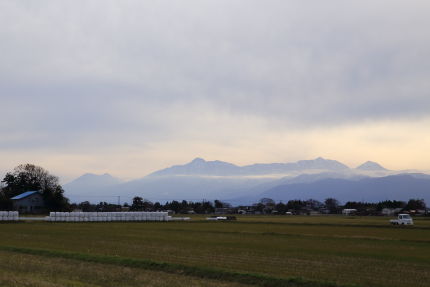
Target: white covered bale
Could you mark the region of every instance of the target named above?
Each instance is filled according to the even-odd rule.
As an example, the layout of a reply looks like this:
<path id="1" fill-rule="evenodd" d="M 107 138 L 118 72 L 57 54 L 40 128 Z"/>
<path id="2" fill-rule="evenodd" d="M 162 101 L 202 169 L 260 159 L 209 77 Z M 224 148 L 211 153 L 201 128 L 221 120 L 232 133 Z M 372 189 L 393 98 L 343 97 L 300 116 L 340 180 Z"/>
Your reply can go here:
<path id="1" fill-rule="evenodd" d="M 168 221 L 172 218 L 169 217 L 167 212 L 145 212 L 139 211 L 137 212 L 50 212 L 48 221 L 57 222 L 131 222 L 154 221 Z M 18 220 L 18 212 L 6 212 L 0 211 L 0 220 L 4 221 L 5 220 Z"/>

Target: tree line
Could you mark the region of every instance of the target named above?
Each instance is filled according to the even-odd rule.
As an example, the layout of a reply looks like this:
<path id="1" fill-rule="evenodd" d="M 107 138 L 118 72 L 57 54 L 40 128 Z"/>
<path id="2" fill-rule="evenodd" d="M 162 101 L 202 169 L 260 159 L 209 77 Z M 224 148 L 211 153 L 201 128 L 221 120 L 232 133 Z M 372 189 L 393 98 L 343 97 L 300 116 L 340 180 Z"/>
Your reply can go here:
<path id="1" fill-rule="evenodd" d="M 251 208 L 260 213 L 267 214 L 285 214 L 286 212 L 290 212 L 294 214 L 309 214 L 313 212 L 318 212 L 328 214 L 340 214 L 345 209 L 355 209 L 357 215 L 379 215 L 383 209 L 396 209 L 399 211 L 409 211 L 426 210 L 426 202 L 422 199 L 411 199 L 408 201 L 386 200 L 375 203 L 364 202 L 349 201 L 342 205 L 336 198 L 328 198 L 321 202 L 315 199 L 301 200 L 290 200 L 285 203 L 281 202 L 276 203 L 275 201 L 269 198 L 260 199 L 260 202 L 253 204 Z"/>
<path id="2" fill-rule="evenodd" d="M 71 205 L 72 209 L 81 210 L 84 212 L 109 212 L 118 211 L 119 209 L 133 211 L 171 211 L 174 213 L 185 214 L 189 213 L 206 214 L 215 213 L 215 208 L 219 208 L 225 206 L 230 206 L 229 204 L 216 200 L 214 202 L 210 201 L 195 202 L 183 200 L 181 201 L 170 201 L 163 204 L 159 202 L 154 203 L 141 197 L 134 197 L 131 204 L 125 203 L 123 205 L 111 204 L 105 202 L 101 202 L 97 204 L 92 204 L 87 201 Z"/>
<path id="3" fill-rule="evenodd" d="M 154 203 L 141 197 L 134 197 L 131 205 L 125 203 L 122 205 L 111 204 L 104 202 L 93 204 L 87 201 L 70 205 L 74 209 L 81 210 L 85 212 L 106 211 L 117 211 L 124 208 L 130 211 L 171 211 L 177 214 L 188 214 L 192 213 L 201 214 L 210 214 L 215 212 L 240 213 L 269 214 L 285 214 L 290 211 L 293 214 L 310 214 L 313 212 L 318 212 L 326 214 L 341 214 L 343 209 L 357 209 L 356 214 L 361 215 L 380 215 L 383 208 L 397 209 L 398 212 L 418 210 L 426 210 L 426 205 L 424 199 L 410 199 L 408 202 L 392 200 L 387 200 L 375 203 L 361 202 L 350 201 L 342 205 L 339 201 L 333 198 L 328 198 L 323 202 L 314 199 L 304 200 L 290 200 L 286 203 L 280 202 L 276 202 L 269 198 L 263 198 L 259 202 L 245 206 L 236 206 L 234 207 L 230 204 L 219 200 L 195 202 L 183 200 L 181 201 L 169 201 L 163 204 L 159 202 Z"/>

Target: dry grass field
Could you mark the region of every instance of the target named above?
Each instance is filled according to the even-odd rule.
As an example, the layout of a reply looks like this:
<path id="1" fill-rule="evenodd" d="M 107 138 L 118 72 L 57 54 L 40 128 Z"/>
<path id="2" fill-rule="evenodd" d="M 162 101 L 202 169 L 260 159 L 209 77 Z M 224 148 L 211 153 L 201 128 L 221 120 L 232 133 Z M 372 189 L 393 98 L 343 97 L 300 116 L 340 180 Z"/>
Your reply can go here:
<path id="1" fill-rule="evenodd" d="M 203 217 L 195 216 L 190 222 L 128 223 L 54 223 L 40 222 L 6 223 L 0 224 L 0 286 L 251 286 L 407 286 L 430 286 L 430 220 L 425 218 L 415 219 L 416 225 L 411 227 L 393 227 L 388 224 L 388 218 L 379 217 L 303 216 L 240 216 L 236 222 L 206 222 Z"/>

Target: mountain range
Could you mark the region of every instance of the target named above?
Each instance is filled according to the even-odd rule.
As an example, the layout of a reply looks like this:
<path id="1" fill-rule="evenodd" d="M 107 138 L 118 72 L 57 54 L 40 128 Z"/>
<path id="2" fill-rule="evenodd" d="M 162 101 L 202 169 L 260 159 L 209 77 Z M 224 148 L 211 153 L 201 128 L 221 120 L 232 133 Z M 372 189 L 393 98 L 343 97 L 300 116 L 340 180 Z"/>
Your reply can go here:
<path id="1" fill-rule="evenodd" d="M 280 174 L 288 173 L 293 171 L 314 170 L 328 170 L 337 171 L 348 170 L 349 167 L 337 161 L 325 159 L 320 157 L 314 160 L 303 160 L 292 163 L 280 163 L 260 164 L 256 164 L 244 166 L 238 166 L 227 162 L 219 161 L 206 161 L 201 158 L 197 158 L 185 165 L 177 165 L 149 174 L 152 176 L 180 175 L 200 175 L 223 176 L 234 176 Z"/>
<path id="2" fill-rule="evenodd" d="M 234 204 L 249 204 L 255 202 L 264 197 L 272 198 L 278 201 L 287 201 L 291 199 L 312 199 L 323 200 L 329 197 L 334 197 L 341 201 L 364 201 L 373 202 L 387 199 L 406 200 L 413 198 L 422 198 L 430 203 L 430 175 L 422 173 L 411 173 L 388 170 L 376 162 L 368 161 L 355 168 L 351 168 L 340 162 L 319 157 L 313 160 L 303 160 L 291 163 L 256 164 L 244 166 L 238 166 L 231 163 L 220 161 L 207 161 L 201 158 L 197 158 L 186 164 L 169 167 L 152 173 L 142 178 L 125 182 L 108 174 L 99 175 L 91 174 L 86 174 L 63 186 L 68 197 L 74 202 L 88 201 L 93 202 L 105 201 L 110 202 L 117 202 L 119 196 L 122 202 L 130 202 L 135 195 L 153 201 L 190 200 L 195 201 L 219 199 Z"/>

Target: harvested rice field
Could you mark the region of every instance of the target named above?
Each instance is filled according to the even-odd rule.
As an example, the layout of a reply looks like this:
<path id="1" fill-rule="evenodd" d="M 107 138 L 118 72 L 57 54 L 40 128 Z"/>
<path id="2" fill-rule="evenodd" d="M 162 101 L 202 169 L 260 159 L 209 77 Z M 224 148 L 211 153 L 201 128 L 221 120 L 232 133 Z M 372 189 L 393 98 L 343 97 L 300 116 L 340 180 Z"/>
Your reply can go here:
<path id="1" fill-rule="evenodd" d="M 400 227 L 389 226 L 387 217 L 297 216 L 240 216 L 235 222 L 208 222 L 203 217 L 195 216 L 188 222 L 131 222 L 85 223 L 29 222 L 0 224 L 0 286 L 391 286 L 430 286 L 430 218 L 416 218 L 414 226 Z"/>

